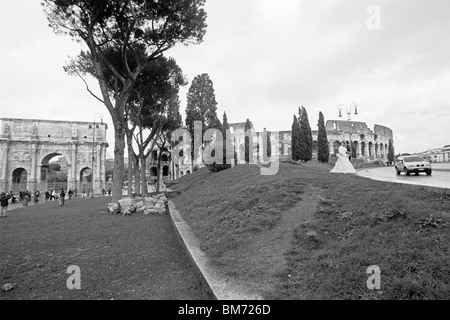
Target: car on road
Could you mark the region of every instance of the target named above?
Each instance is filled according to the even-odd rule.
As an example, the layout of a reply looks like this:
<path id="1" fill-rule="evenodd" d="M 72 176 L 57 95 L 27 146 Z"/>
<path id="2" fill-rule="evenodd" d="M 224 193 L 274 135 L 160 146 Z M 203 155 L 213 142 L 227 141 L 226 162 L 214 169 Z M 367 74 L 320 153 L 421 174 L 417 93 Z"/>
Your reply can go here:
<path id="1" fill-rule="evenodd" d="M 431 176 L 432 172 L 431 164 L 426 160 L 420 156 L 403 156 L 399 157 L 395 163 L 395 169 L 398 176 L 403 172 L 408 176 L 412 173 L 414 173 L 417 175 L 420 173 L 425 173 Z"/>

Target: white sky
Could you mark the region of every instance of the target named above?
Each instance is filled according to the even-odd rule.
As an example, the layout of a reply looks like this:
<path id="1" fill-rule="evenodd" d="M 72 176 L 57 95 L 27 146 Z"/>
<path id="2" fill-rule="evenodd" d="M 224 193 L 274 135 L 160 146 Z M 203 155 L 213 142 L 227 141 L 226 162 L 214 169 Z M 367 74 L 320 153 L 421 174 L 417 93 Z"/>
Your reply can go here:
<path id="1" fill-rule="evenodd" d="M 225 110 L 230 123 L 244 122 L 248 117 L 258 130 L 290 130 L 293 116 L 301 104 L 307 109 L 312 130 L 316 130 L 319 110 L 323 112 L 326 120 L 338 119 L 337 105 L 357 101 L 360 114 L 352 119 L 366 122 L 372 130 L 375 123 L 390 127 L 394 132 L 396 152 L 417 152 L 450 144 L 450 1 L 446 0 L 340 0 L 207 0 L 206 5 L 208 29 L 202 44 L 176 47 L 167 54 L 175 58 L 190 82 L 180 93 L 182 104 L 181 114 L 185 115 L 186 92 L 193 78 L 207 72 L 215 85 L 219 120 Z M 2 0 L 0 15 L 0 117 L 86 121 L 101 120 L 108 123 L 109 155 L 113 156 L 113 127 L 106 107 L 89 95 L 81 79 L 66 75 L 62 68 L 70 56 L 75 56 L 81 49 L 80 45 L 65 37 L 55 35 L 47 22 L 39 1 L 25 0 Z M 371 4 L 380 9 L 380 29 L 369 30 L 367 22 L 374 14 L 367 11 Z M 90 88 L 99 93 L 98 85 L 92 80 Z"/>

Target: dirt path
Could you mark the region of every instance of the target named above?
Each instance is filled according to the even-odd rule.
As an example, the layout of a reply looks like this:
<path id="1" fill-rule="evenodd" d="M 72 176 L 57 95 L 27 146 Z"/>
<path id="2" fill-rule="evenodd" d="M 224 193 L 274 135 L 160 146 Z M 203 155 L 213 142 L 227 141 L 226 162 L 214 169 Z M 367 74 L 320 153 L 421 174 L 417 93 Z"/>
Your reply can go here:
<path id="1" fill-rule="evenodd" d="M 226 271 L 234 280 L 230 279 L 240 286 L 245 288 L 252 293 L 257 294 L 263 297 L 274 288 L 277 281 L 277 275 L 285 270 L 285 258 L 284 253 L 290 248 L 293 235 L 293 231 L 298 225 L 311 220 L 316 210 L 319 199 L 315 196 L 320 193 L 315 189 L 311 188 L 301 195 L 302 200 L 297 203 L 292 209 L 284 213 L 280 221 L 274 229 L 262 232 L 255 237 L 248 238 L 244 247 L 239 250 L 235 250 L 224 256 L 224 260 L 234 261 L 238 264 L 230 268 L 224 267 Z M 230 270 L 241 270 L 237 272 L 233 272 Z"/>

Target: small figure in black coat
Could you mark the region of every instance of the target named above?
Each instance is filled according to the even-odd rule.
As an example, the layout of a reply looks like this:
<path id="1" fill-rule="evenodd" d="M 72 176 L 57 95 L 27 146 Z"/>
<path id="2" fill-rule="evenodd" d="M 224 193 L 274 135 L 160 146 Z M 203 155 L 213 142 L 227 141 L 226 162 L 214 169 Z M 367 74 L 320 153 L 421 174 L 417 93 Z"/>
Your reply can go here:
<path id="1" fill-rule="evenodd" d="M 348 157 L 350 161 L 350 163 L 352 158 L 350 145 L 348 142 L 346 145 L 348 156 Z"/>

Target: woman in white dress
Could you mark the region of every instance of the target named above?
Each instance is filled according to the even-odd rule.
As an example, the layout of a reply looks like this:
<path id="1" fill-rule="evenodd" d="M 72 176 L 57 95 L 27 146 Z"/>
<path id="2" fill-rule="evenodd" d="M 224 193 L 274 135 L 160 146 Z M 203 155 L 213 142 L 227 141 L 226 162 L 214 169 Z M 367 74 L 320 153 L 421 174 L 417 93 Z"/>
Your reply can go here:
<path id="1" fill-rule="evenodd" d="M 346 148 L 344 143 L 342 142 L 338 150 L 338 153 L 336 154 L 338 158 L 334 167 L 330 172 L 333 173 L 356 173 L 356 171 L 353 166 L 348 157 L 347 149 Z"/>

